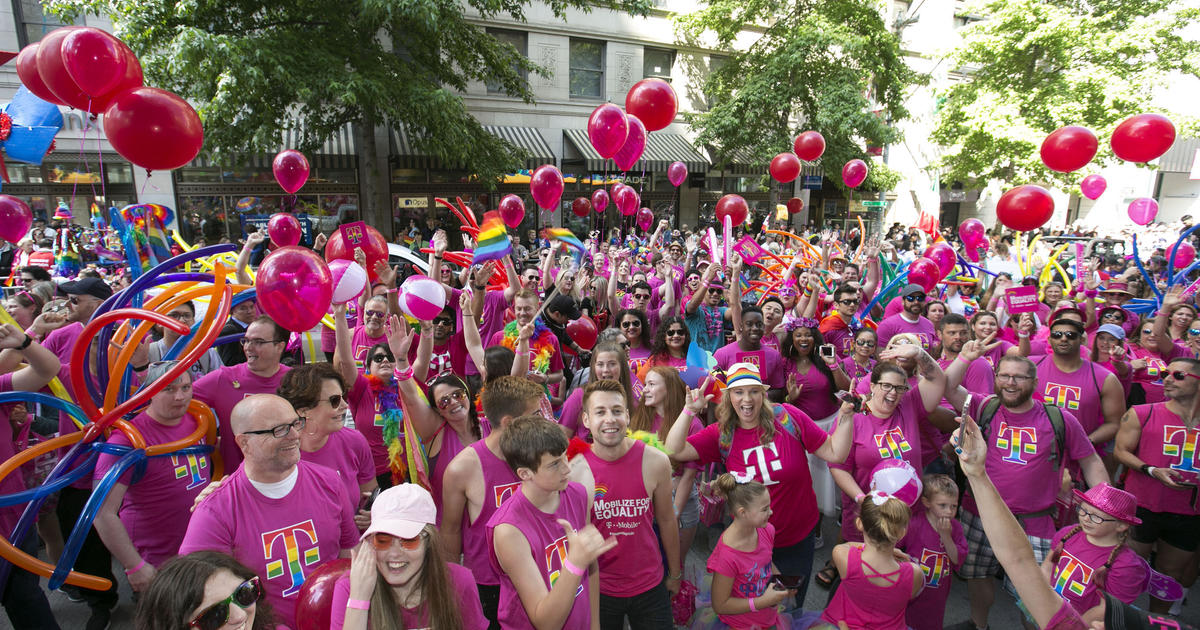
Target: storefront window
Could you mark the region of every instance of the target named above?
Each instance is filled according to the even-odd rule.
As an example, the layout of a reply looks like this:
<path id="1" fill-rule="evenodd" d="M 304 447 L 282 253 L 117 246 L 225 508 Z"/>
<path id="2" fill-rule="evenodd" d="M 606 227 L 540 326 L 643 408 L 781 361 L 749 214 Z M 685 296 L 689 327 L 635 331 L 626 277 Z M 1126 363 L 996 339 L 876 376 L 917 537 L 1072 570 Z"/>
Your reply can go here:
<path id="1" fill-rule="evenodd" d="M 467 183 L 470 175 L 466 170 L 443 170 L 431 169 L 429 172 L 430 178 L 430 182 L 437 183 Z"/>
<path id="2" fill-rule="evenodd" d="M 236 183 L 259 182 L 274 182 L 274 175 L 269 167 L 237 166 L 239 167 L 224 168 L 222 181 Z"/>
<path id="3" fill-rule="evenodd" d="M 178 181 L 182 182 L 209 183 L 220 182 L 222 173 L 220 167 L 206 167 L 202 168 L 194 167 L 186 167 L 178 170 L 177 173 Z"/>
<path id="4" fill-rule="evenodd" d="M 322 195 L 320 198 L 320 207 L 321 213 L 325 216 L 332 217 L 336 219 L 338 223 L 345 221 L 351 221 L 359 219 L 358 195 Z"/>
<path id="5" fill-rule="evenodd" d="M 426 173 L 424 169 L 402 169 L 398 168 L 392 170 L 392 183 L 422 183 L 426 181 Z"/>
<path id="6" fill-rule="evenodd" d="M 9 163 L 7 167 L 10 178 L 10 183 L 17 184 L 25 183 L 38 184 L 43 183 L 43 179 L 41 167 L 34 165 L 15 164 Z"/>
<path id="7" fill-rule="evenodd" d="M 309 183 L 318 182 L 341 183 L 357 183 L 357 171 L 353 169 L 331 169 L 317 169 L 309 179 Z"/>
<path id="8" fill-rule="evenodd" d="M 128 164 L 118 163 L 116 164 L 106 164 L 105 168 L 107 184 L 133 184 L 133 173 L 132 166 Z"/>
<path id="9" fill-rule="evenodd" d="M 46 178 L 48 183 L 69 184 L 101 184 L 101 178 L 99 172 L 93 172 L 89 165 L 56 163 L 45 163 L 45 170 Z"/>
<path id="10" fill-rule="evenodd" d="M 723 188 L 721 179 L 718 175 L 708 174 L 705 180 L 705 191 L 714 192 L 721 192 Z"/>

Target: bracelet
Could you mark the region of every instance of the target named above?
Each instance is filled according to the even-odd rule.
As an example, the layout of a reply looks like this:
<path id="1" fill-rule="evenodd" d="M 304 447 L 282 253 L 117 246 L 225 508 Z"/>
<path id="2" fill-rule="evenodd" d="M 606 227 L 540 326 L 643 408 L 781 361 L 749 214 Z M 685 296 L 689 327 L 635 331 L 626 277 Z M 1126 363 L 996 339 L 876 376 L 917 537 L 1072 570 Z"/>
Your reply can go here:
<path id="1" fill-rule="evenodd" d="M 487 284 L 483 284 L 485 285 L 472 285 L 474 289 L 478 291 L 482 291 L 486 290 L 487 286 Z"/>
<path id="2" fill-rule="evenodd" d="M 562 562 L 562 566 L 566 571 L 579 577 L 581 577 L 585 574 L 585 570 L 575 565 L 568 559 L 564 558 Z"/>
<path id="3" fill-rule="evenodd" d="M 971 361 L 966 359 L 962 354 L 960 354 L 956 357 L 955 361 L 961 361 L 969 365 Z"/>
<path id="4" fill-rule="evenodd" d="M 367 611 L 370 607 L 370 602 L 366 600 L 354 599 L 348 599 L 346 604 L 348 609 L 353 609 Z"/>
<path id="5" fill-rule="evenodd" d="M 681 571 L 677 574 L 669 574 L 667 578 L 669 580 L 681 580 L 682 578 L 682 571 Z"/>
<path id="6" fill-rule="evenodd" d="M 15 349 L 22 351 L 29 347 L 33 341 L 33 337 L 27 334 L 26 333 L 26 337 L 23 343 Z"/>
<path id="7" fill-rule="evenodd" d="M 1143 464 L 1140 468 L 1141 472 L 1149 476 L 1153 476 L 1153 472 L 1155 467 L 1148 464 Z"/>
<path id="8" fill-rule="evenodd" d="M 866 494 L 861 492 L 856 495 L 854 499 L 856 504 L 861 503 L 864 498 L 865 500 Z"/>
<path id="9" fill-rule="evenodd" d="M 124 571 L 127 576 L 136 573 L 145 567 L 147 563 L 143 557 L 139 563 L 132 568 Z"/>
<path id="10" fill-rule="evenodd" d="M 1027 332 L 1018 332 L 1018 337 L 1022 339 L 1026 339 L 1030 338 L 1030 334 Z"/>
<path id="11" fill-rule="evenodd" d="M 749 612 L 757 612 L 755 604 L 755 597 L 746 598 L 748 599 Z"/>
<path id="12" fill-rule="evenodd" d="M 1094 298 L 1098 296 L 1099 292 L 1097 289 L 1086 289 L 1084 292 L 1085 297 L 1090 298 Z"/>
<path id="13" fill-rule="evenodd" d="M 695 418 L 697 414 L 689 407 L 685 406 L 683 411 L 687 414 L 687 418 Z"/>
<path id="14" fill-rule="evenodd" d="M 411 380 L 413 377 L 413 371 L 410 365 L 410 367 L 403 370 L 394 372 L 394 376 L 398 382 L 403 381 Z"/>

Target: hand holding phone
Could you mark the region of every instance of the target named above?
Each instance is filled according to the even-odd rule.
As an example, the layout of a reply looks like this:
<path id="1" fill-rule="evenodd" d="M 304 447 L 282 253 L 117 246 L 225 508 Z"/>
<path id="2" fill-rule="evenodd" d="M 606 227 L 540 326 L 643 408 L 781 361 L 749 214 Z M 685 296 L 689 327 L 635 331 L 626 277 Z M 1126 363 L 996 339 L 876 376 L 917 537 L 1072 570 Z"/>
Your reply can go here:
<path id="1" fill-rule="evenodd" d="M 820 356 L 827 358 L 833 358 L 835 355 L 835 350 L 833 345 L 829 344 L 824 344 L 819 347 Z"/>

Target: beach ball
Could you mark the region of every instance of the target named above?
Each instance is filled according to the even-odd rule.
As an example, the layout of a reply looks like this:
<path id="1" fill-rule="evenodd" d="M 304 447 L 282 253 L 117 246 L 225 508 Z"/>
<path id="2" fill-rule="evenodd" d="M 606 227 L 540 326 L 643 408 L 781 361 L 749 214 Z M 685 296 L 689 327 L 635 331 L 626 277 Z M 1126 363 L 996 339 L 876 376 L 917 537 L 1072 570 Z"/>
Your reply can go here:
<path id="1" fill-rule="evenodd" d="M 422 275 L 416 275 L 410 277 L 403 282 L 400 288 L 399 302 L 402 310 L 408 315 L 420 321 L 432 321 L 445 307 L 445 291 L 440 283 Z"/>
<path id="2" fill-rule="evenodd" d="M 876 466 L 871 474 L 871 490 L 888 494 L 904 502 L 911 507 L 915 505 L 922 493 L 923 488 L 919 473 L 906 461 L 895 459 L 885 459 Z"/>
<path id="3" fill-rule="evenodd" d="M 360 296 L 366 287 L 367 277 L 366 271 L 355 262 L 343 259 L 337 259 L 327 264 L 333 277 L 333 292 L 332 303 L 338 305 L 347 303 Z"/>

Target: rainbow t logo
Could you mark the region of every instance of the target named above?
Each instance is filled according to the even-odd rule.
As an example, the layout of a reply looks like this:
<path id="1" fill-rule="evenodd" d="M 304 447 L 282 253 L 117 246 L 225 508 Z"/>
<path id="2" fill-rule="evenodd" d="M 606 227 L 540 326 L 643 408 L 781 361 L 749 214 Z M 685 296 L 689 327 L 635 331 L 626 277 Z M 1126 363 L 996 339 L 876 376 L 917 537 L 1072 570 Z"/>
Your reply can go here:
<path id="1" fill-rule="evenodd" d="M 934 550 L 923 549 L 920 563 L 925 579 L 926 586 L 935 588 L 939 586 L 941 578 L 949 573 L 949 559 L 948 554 Z"/>
<path id="2" fill-rule="evenodd" d="M 297 594 L 304 582 L 303 566 L 314 566 L 321 562 L 318 540 L 313 521 L 309 519 L 304 521 L 262 534 L 263 552 L 266 560 L 267 578 L 269 580 L 288 575 L 292 583 L 281 593 L 285 597 Z M 273 560 L 275 544 L 280 540 L 283 544 L 284 558 Z M 309 547 L 301 552 L 300 533 L 307 539 Z"/>
<path id="3" fill-rule="evenodd" d="M 893 428 L 881 434 L 873 435 L 880 457 L 884 459 L 903 459 L 903 454 L 912 450 L 903 433 L 900 428 Z"/>
<path id="4" fill-rule="evenodd" d="M 1170 469 L 1193 472 L 1197 471 L 1195 463 L 1197 441 L 1200 436 L 1200 429 L 1190 429 L 1185 426 L 1169 426 L 1164 426 L 1163 449 L 1163 454 L 1169 457 L 1179 457 L 1178 461 L 1170 465 Z M 1174 443 L 1178 437 L 1179 443 Z"/>
<path id="5" fill-rule="evenodd" d="M 1028 462 L 1022 458 L 1022 454 L 1037 455 L 1037 438 L 1036 429 L 1031 427 L 1016 427 L 1008 425 L 1005 421 L 1001 421 L 996 440 L 996 448 L 1007 453 L 1003 458 L 1003 461 L 1024 465 Z"/>
<path id="6" fill-rule="evenodd" d="M 567 536 L 562 536 L 545 547 L 544 552 L 546 569 L 550 588 L 553 587 L 560 575 L 563 564 L 567 557 L 568 551 Z M 575 596 L 577 597 L 582 591 L 584 587 L 580 583 Z"/>
<path id="7" fill-rule="evenodd" d="M 204 469 L 208 468 L 209 459 L 205 456 L 188 455 L 181 458 L 178 456 L 171 456 L 171 461 L 176 479 L 189 479 L 186 489 L 190 490 L 205 484 L 209 480 L 200 472 Z"/>
<path id="8" fill-rule="evenodd" d="M 1047 382 L 1045 387 L 1043 399 L 1045 403 L 1072 410 L 1078 410 L 1082 391 L 1080 387 Z"/>
<path id="9" fill-rule="evenodd" d="M 498 508 L 507 500 L 511 497 L 520 486 L 522 482 L 517 482 L 493 486 L 494 504 L 494 508 Z"/>
<path id="10" fill-rule="evenodd" d="M 1054 588 L 1059 595 L 1065 595 L 1066 590 L 1078 597 L 1082 597 L 1092 578 L 1094 569 L 1079 560 L 1065 550 L 1056 567 L 1055 582 Z M 1079 579 L 1073 579 L 1077 571 L 1080 575 Z"/>

